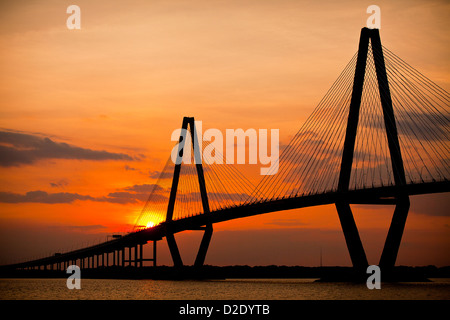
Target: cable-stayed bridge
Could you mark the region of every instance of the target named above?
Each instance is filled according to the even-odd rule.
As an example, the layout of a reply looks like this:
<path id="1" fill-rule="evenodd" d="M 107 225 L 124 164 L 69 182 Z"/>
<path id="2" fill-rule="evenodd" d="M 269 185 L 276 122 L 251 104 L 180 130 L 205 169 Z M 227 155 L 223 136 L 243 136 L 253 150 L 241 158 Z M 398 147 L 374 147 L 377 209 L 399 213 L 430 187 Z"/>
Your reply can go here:
<path id="1" fill-rule="evenodd" d="M 203 266 L 212 235 L 214 223 L 266 213 L 335 203 L 353 266 L 358 270 L 366 270 L 368 263 L 351 208 L 349 204 L 388 204 L 394 206 L 393 216 L 379 264 L 384 269 L 392 268 L 395 264 L 410 205 L 409 196 L 450 191 L 450 139 L 449 94 L 381 44 L 379 30 L 362 28 L 358 50 L 313 112 L 280 155 L 277 174 L 264 176 L 258 184 L 254 185 L 221 155 L 205 152 L 209 146 L 198 140 L 194 118 L 184 117 L 182 125 L 183 132 L 178 143 L 178 161 L 174 162 L 169 158 L 137 220 L 133 231 L 126 235 L 100 244 L 48 257 L 7 266 L 14 269 L 66 269 L 69 264 L 77 264 L 83 268 L 110 266 L 142 266 L 144 261 L 152 261 L 156 266 L 156 243 L 165 237 L 175 266 L 184 266 L 174 234 L 187 230 L 200 230 L 204 233 L 194 265 Z M 153 241 L 153 258 L 143 258 L 143 245 Z M 203 161 L 198 161 L 201 152 Z M 188 141 L 186 132 L 191 133 Z M 191 152 L 185 152 L 188 145 Z"/>

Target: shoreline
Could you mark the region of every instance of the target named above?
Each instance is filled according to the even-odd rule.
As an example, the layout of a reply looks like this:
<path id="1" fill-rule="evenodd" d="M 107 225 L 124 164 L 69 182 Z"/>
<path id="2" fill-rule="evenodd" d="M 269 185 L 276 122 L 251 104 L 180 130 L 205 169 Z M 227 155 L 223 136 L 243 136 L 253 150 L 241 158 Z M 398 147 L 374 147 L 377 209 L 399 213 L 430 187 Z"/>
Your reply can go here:
<path id="1" fill-rule="evenodd" d="M 169 266 L 147 267 L 103 267 L 92 269 L 81 269 L 81 277 L 88 279 L 127 279 L 176 280 L 214 280 L 237 279 L 292 279 L 313 278 L 320 282 L 365 282 L 369 274 L 356 276 L 352 267 L 331 266 L 327 267 L 281 266 L 214 266 L 206 265 L 200 268 L 196 268 L 192 266 L 186 266 L 179 268 Z M 441 267 L 429 266 L 414 267 L 410 266 L 397 266 L 388 275 L 381 273 L 381 282 L 430 282 L 429 278 L 450 278 L 450 266 Z M 67 278 L 70 274 L 60 270 L 0 270 L 0 278 Z"/>

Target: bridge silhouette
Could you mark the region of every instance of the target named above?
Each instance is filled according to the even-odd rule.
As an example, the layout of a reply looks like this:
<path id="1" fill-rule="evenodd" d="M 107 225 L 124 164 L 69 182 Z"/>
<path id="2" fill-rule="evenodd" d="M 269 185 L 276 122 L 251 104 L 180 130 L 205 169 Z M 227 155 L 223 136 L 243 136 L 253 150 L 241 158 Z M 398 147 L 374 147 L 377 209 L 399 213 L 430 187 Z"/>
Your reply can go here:
<path id="1" fill-rule="evenodd" d="M 176 164 L 168 160 L 131 232 L 99 244 L 68 252 L 6 266 L 12 269 L 50 269 L 65 270 L 69 264 L 76 264 L 83 268 L 114 266 L 129 266 L 142 267 L 146 260 L 157 266 L 157 242 L 165 238 L 175 267 L 184 266 L 174 234 L 189 230 L 203 230 L 203 236 L 194 264 L 198 268 L 204 264 L 215 223 L 272 212 L 331 204 L 335 204 L 353 267 L 358 272 L 365 272 L 368 262 L 351 209 L 350 204 L 391 205 L 395 208 L 379 263 L 383 270 L 393 269 L 396 261 L 410 205 L 409 196 L 450 191 L 449 94 L 382 45 L 378 29 L 362 28 L 358 50 L 307 120 L 280 155 L 278 173 L 264 176 L 258 184 L 254 185 L 232 165 L 217 161 L 224 155 L 208 155 L 203 141 L 199 141 L 193 117 L 185 117 L 182 123 Z M 150 259 L 143 256 L 143 245 L 153 241 L 153 255 Z M 188 141 L 186 130 L 191 133 Z M 188 147 L 192 152 L 184 152 Z"/>

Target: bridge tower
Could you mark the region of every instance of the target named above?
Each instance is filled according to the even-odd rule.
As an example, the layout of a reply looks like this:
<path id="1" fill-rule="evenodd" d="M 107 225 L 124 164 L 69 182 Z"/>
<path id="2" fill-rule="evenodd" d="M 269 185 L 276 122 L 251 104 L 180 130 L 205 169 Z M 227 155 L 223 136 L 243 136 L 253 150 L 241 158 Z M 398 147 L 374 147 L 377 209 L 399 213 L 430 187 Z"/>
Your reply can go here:
<path id="1" fill-rule="evenodd" d="M 409 196 L 401 191 L 406 184 L 405 174 L 395 118 L 386 70 L 380 36 L 378 29 L 363 28 L 361 32 L 357 59 L 345 138 L 338 185 L 338 191 L 343 196 L 335 204 L 353 265 L 359 272 L 365 272 L 368 265 L 367 259 L 350 206 L 350 201 L 346 198 L 346 194 L 349 190 L 350 179 L 361 103 L 369 44 L 371 40 L 372 53 L 375 66 L 382 109 L 395 186 L 397 190 L 396 195 L 391 201 L 395 206 L 394 212 L 379 264 L 382 269 L 389 270 L 394 267 L 398 252 L 410 205 Z M 380 193 L 373 198 L 362 200 L 366 204 L 387 204 Z"/>
<path id="2" fill-rule="evenodd" d="M 166 221 L 172 221 L 180 173 L 187 136 L 188 125 L 189 125 L 191 141 L 194 154 L 195 164 L 198 180 L 203 210 L 205 214 L 209 214 L 210 210 L 203 169 L 199 143 L 195 125 L 194 117 L 184 117 L 182 124 L 178 147 L 177 159 L 175 164 L 171 190 L 168 205 Z M 196 259 L 193 266 L 199 267 L 203 266 L 211 239 L 213 231 L 212 223 L 209 223 L 199 229 L 204 231 L 204 233 Z M 177 267 L 183 267 L 183 262 L 173 233 L 169 229 L 166 236 L 167 241 L 174 265 Z"/>

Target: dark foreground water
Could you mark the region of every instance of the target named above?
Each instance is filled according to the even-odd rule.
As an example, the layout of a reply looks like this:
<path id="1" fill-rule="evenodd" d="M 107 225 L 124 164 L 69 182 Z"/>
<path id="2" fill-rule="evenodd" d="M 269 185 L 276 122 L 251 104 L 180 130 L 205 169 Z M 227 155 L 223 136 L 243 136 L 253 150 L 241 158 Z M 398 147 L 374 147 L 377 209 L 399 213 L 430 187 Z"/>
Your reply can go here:
<path id="1" fill-rule="evenodd" d="M 432 279 L 428 282 L 381 283 L 381 290 L 369 290 L 365 284 L 359 284 L 340 282 L 329 283 L 315 282 L 316 279 L 237 279 L 200 281 L 134 280 L 86 279 L 81 279 L 81 289 L 68 289 L 66 285 L 66 279 L 0 279 L 0 300 L 7 300 L 450 300 L 450 279 Z"/>

